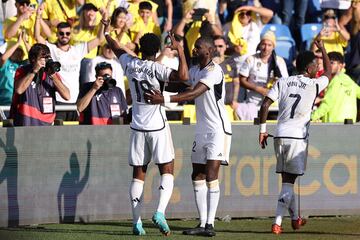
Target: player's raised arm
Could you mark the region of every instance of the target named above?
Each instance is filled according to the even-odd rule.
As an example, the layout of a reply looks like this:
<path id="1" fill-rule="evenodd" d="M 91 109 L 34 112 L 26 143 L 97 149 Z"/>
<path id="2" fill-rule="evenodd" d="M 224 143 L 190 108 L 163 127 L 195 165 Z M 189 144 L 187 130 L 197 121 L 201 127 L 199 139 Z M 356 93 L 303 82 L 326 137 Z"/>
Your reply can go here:
<path id="1" fill-rule="evenodd" d="M 320 39 L 315 39 L 314 44 L 321 50 L 322 54 L 324 69 L 324 73 L 321 75 L 326 76 L 327 76 L 329 80 L 331 77 L 331 64 L 328 56 L 325 49 L 323 41 Z"/>
<path id="2" fill-rule="evenodd" d="M 178 71 L 172 71 L 172 72 L 169 77 L 169 80 L 172 81 L 187 81 L 189 78 L 188 72 L 188 68 L 185 56 L 183 47 L 181 45 L 175 38 L 173 34 L 169 34 L 170 40 L 171 38 L 171 43 L 170 48 L 173 50 L 177 50 L 179 59 L 179 66 Z"/>
<path id="3" fill-rule="evenodd" d="M 108 19 L 106 20 L 102 19 L 101 21 L 104 26 L 104 32 L 105 38 L 110 47 L 114 53 L 117 57 L 118 59 L 122 54 L 127 53 L 124 49 L 122 49 L 118 43 L 111 37 L 109 33 L 110 25 L 110 20 Z"/>
<path id="4" fill-rule="evenodd" d="M 260 146 L 264 149 L 266 147 L 267 143 L 268 134 L 266 128 L 266 121 L 268 114 L 270 105 L 273 103 L 273 100 L 268 97 L 265 97 L 262 103 L 260 110 L 260 114 L 259 118 L 260 122 L 259 141 Z"/>

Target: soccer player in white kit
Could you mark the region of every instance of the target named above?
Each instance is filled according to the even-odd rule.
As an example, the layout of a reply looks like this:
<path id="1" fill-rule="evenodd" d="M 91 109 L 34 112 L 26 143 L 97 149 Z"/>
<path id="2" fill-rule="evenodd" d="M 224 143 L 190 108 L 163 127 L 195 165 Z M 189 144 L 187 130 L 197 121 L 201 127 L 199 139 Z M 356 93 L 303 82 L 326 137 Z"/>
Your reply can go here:
<path id="1" fill-rule="evenodd" d="M 260 124 L 259 143 L 263 149 L 267 144 L 268 134 L 266 130 L 266 121 L 269 107 L 274 101 L 279 100 L 279 106 L 278 121 L 274 141 L 274 147 L 277 160 L 276 170 L 282 177 L 282 186 L 277 205 L 275 221 L 272 226 L 272 232 L 279 235 L 283 230 L 281 226 L 283 215 L 289 210 L 293 230 L 298 229 L 306 223 L 306 220 L 301 218 L 298 213 L 293 189 L 294 183 L 297 177 L 305 174 L 308 151 L 308 130 L 310 123 L 311 111 L 316 97 L 328 84 L 331 73 L 331 65 L 322 41 L 315 40 L 315 44 L 321 50 L 324 63 L 324 73 L 319 78 L 315 78 L 318 68 L 315 56 L 312 52 L 307 51 L 299 54 L 296 60 L 296 67 L 299 75 L 279 79 L 274 85 L 265 98 L 261 106 L 260 113 Z"/>
<path id="2" fill-rule="evenodd" d="M 193 87 L 192 89 L 182 93 L 168 97 L 164 97 L 157 92 L 146 94 L 146 98 L 155 104 L 167 102 L 178 102 L 195 99 L 197 121 L 196 125 L 195 140 L 193 143 L 191 159 L 193 168 L 192 176 L 196 205 L 199 213 L 200 221 L 199 226 L 184 231 L 183 234 L 188 235 L 199 235 L 212 237 L 216 235 L 214 228 L 214 221 L 220 196 L 220 192 L 218 176 L 220 165 L 228 165 L 231 140 L 231 124 L 228 118 L 224 104 L 225 90 L 224 75 L 220 66 L 213 62 L 212 58 L 215 48 L 213 40 L 209 38 L 201 37 L 195 42 L 193 55 L 200 63 L 189 70 L 189 79 Z M 207 204 L 207 197 L 209 197 L 209 204 Z"/>
<path id="3" fill-rule="evenodd" d="M 162 233 L 166 236 L 170 234 L 170 229 L 165 218 L 165 210 L 172 194 L 173 187 L 174 149 L 169 126 L 160 104 L 150 104 L 144 98 L 144 93 L 160 90 L 160 82 L 179 81 L 188 81 L 188 70 L 182 46 L 171 35 L 172 45 L 169 47 L 178 51 L 179 57 L 179 69 L 176 71 L 155 62 L 155 55 L 159 51 L 160 43 L 160 39 L 155 35 L 151 33 L 145 34 L 140 40 L 140 51 L 142 55 L 142 59 L 129 55 L 124 51 L 125 47 L 121 47 L 115 40 L 111 38 L 108 32 L 110 23 L 103 21 L 105 28 L 104 34 L 109 45 L 119 59 L 125 74 L 128 78 L 132 100 L 132 121 L 130 124 L 131 131 L 128 157 L 129 165 L 133 167 L 133 179 L 131 183 L 129 193 L 132 206 L 133 220 L 133 234 L 138 235 L 145 235 L 140 215 L 143 196 L 144 183 L 147 167 L 151 159 L 158 165 L 159 170 L 161 177 L 160 188 L 159 186 L 160 196 L 157 210 L 153 215 L 152 219 Z"/>

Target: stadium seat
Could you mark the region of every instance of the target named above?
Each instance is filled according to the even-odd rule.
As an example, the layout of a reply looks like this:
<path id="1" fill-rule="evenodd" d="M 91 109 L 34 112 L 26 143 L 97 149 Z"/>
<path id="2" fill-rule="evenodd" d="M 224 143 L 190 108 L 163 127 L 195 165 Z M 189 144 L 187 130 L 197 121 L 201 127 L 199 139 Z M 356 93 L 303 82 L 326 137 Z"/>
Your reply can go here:
<path id="1" fill-rule="evenodd" d="M 295 57 L 296 52 L 294 40 L 282 39 L 277 39 L 276 44 L 276 46 L 275 50 L 276 54 L 282 57 L 283 57 L 286 62 L 287 65 L 290 66 Z"/>
<path id="2" fill-rule="evenodd" d="M 3 22 L 0 22 L 0 45 L 4 44 L 3 28 Z"/>
<path id="3" fill-rule="evenodd" d="M 301 35 L 302 43 L 304 44 L 305 48 L 305 50 L 309 50 L 311 45 L 311 43 L 315 36 L 320 32 L 322 28 L 322 24 L 314 23 L 310 23 L 302 25 L 301 30 Z"/>
<path id="4" fill-rule="evenodd" d="M 261 35 L 265 34 L 269 30 L 274 32 L 277 39 L 279 38 L 282 39 L 290 39 L 293 41 L 294 41 L 290 31 L 288 27 L 289 26 L 278 24 L 266 24 L 263 28 L 261 34 Z"/>

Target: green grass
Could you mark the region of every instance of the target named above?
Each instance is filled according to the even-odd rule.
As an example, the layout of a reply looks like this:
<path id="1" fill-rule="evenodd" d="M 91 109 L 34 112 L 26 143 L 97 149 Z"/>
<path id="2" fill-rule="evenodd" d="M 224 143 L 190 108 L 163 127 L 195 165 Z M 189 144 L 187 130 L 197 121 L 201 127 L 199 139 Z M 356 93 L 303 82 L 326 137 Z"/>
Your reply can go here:
<path id="1" fill-rule="evenodd" d="M 215 224 L 217 235 L 214 239 L 249 239 L 253 240 L 262 239 L 335 239 L 360 239 L 360 216 L 344 216 L 340 217 L 315 217 L 308 219 L 307 225 L 295 232 L 291 228 L 289 219 L 285 219 L 283 225 L 284 229 L 284 233 L 279 236 L 270 233 L 272 219 L 268 218 L 260 219 L 239 219 L 226 222 L 216 221 Z M 33 240 L 70 240 L 74 239 L 78 240 L 85 239 L 83 240 L 142 239 L 157 239 L 164 238 L 153 224 L 148 220 L 143 222 L 147 235 L 145 236 L 132 236 L 132 224 L 130 221 L 112 222 L 98 222 L 83 224 L 44 224 L 36 226 L 16 228 L 0 228 L 0 240 L 16 240 L 20 239 Z M 170 220 L 169 223 L 172 232 L 168 239 L 204 239 L 204 237 L 192 237 L 181 235 L 182 230 L 195 226 L 198 222 L 191 220 Z"/>

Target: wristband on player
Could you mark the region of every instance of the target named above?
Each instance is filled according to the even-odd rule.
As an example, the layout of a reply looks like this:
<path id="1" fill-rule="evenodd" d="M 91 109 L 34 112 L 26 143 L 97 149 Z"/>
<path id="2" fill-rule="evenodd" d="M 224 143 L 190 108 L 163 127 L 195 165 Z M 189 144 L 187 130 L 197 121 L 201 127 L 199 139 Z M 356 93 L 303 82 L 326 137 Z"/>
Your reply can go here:
<path id="1" fill-rule="evenodd" d="M 260 133 L 266 133 L 266 123 L 262 123 L 261 125 L 260 123 Z"/>
<path id="2" fill-rule="evenodd" d="M 104 32 L 104 36 L 109 35 L 111 33 L 107 32 Z"/>
<path id="3" fill-rule="evenodd" d="M 164 95 L 163 97 L 164 99 L 164 103 L 170 103 L 171 101 L 170 96 L 168 95 Z"/>

